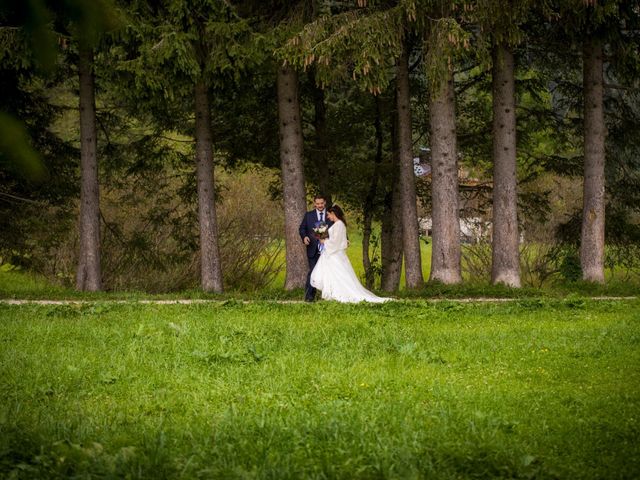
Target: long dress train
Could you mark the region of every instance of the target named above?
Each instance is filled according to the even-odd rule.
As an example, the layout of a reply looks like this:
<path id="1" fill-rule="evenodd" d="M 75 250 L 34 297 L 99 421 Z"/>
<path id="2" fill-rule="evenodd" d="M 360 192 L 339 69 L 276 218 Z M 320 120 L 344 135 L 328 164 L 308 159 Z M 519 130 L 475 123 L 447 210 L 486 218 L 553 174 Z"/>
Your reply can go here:
<path id="1" fill-rule="evenodd" d="M 334 300 L 346 303 L 355 303 L 363 301 L 379 303 L 391 300 L 390 298 L 378 297 L 363 286 L 357 277 L 347 256 L 346 251 L 348 244 L 346 234 L 346 226 L 342 221 L 338 220 L 328 229 L 329 237 L 324 243 L 324 248 L 316 265 L 311 275 L 311 285 L 322 291 L 322 298 L 326 300 Z"/>

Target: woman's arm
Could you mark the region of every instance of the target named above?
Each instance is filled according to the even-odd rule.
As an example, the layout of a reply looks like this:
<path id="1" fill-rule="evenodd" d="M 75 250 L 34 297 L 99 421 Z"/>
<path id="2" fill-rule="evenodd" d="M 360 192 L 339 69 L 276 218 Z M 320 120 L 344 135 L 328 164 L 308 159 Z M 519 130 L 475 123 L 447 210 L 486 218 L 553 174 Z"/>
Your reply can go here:
<path id="1" fill-rule="evenodd" d="M 331 254 L 343 250 L 347 249 L 346 228 L 343 222 L 338 222 L 330 229 L 330 237 L 324 241 L 324 253 Z"/>

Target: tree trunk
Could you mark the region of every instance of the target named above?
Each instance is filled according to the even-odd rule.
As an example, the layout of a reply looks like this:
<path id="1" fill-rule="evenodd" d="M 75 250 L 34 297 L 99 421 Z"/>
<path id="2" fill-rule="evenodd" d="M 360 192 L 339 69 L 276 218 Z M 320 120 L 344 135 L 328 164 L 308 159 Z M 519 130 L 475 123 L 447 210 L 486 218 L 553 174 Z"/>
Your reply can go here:
<path id="1" fill-rule="evenodd" d="M 603 96 L 603 56 L 602 45 L 599 41 L 595 40 L 585 43 L 583 53 L 584 122 L 584 174 L 583 197 L 583 214 L 581 236 L 580 258 L 583 280 L 600 283 L 604 283 L 605 208 L 605 145 L 606 129 L 604 119 Z"/>
<path id="2" fill-rule="evenodd" d="M 383 139 L 381 119 L 381 103 L 379 97 L 375 97 L 376 115 L 374 122 L 375 135 L 377 147 L 374 162 L 374 168 L 369 189 L 363 207 L 363 236 L 362 241 L 363 263 L 365 274 L 366 287 L 370 289 L 374 288 L 375 276 L 371 264 L 369 252 L 370 240 L 372 229 L 372 225 L 374 205 L 377 191 L 383 152 Z"/>
<path id="3" fill-rule="evenodd" d="M 328 143 L 329 144 L 326 122 L 326 107 L 325 103 L 324 90 L 316 84 L 315 75 L 311 69 L 312 91 L 314 102 L 314 120 L 313 122 L 315 134 L 314 149 L 311 156 L 318 176 L 317 180 L 318 184 L 319 192 L 327 197 L 326 199 L 329 205 L 331 204 L 331 195 L 329 177 Z"/>
<path id="4" fill-rule="evenodd" d="M 399 170 L 397 131 L 397 122 L 398 118 L 394 110 L 391 125 L 392 152 L 391 159 L 391 176 L 390 188 L 385 197 L 385 205 L 381 233 L 381 260 L 382 264 L 381 289 L 387 292 L 393 292 L 398 289 L 401 275 L 403 255 L 402 214 L 401 192 L 399 182 Z"/>
<path id="5" fill-rule="evenodd" d="M 97 291 L 102 289 L 100 254 L 100 217 L 97 148 L 93 64 L 93 50 L 80 44 L 78 69 L 79 73 L 79 96 L 81 151 L 81 160 L 80 164 L 81 178 L 80 208 L 79 217 L 79 259 L 76 277 L 76 289 L 84 291 Z"/>
<path id="6" fill-rule="evenodd" d="M 448 70 L 448 78 L 442 82 L 431 101 L 430 110 L 432 161 L 431 169 L 432 173 L 432 255 L 430 281 L 437 281 L 447 284 L 461 283 L 461 259 L 457 152 L 453 74 Z"/>
<path id="7" fill-rule="evenodd" d="M 402 218 L 399 199 L 399 189 L 395 187 L 396 195 L 392 192 L 388 192 L 385 202 L 385 215 L 382 220 L 381 237 L 381 280 L 380 289 L 386 292 L 393 292 L 398 290 L 401 276 L 403 254 L 402 247 Z M 393 201 L 394 197 L 397 201 L 394 205 Z"/>
<path id="8" fill-rule="evenodd" d="M 308 270 L 308 263 L 305 249 L 299 235 L 299 225 L 305 213 L 306 209 L 303 164 L 302 160 L 303 146 L 303 141 L 298 90 L 298 78 L 296 72 L 289 67 L 279 67 L 277 77 L 278 105 L 280 140 L 280 148 L 285 224 L 286 270 L 285 289 L 289 290 L 305 287 Z"/>
<path id="9" fill-rule="evenodd" d="M 513 54 L 506 45 L 498 44 L 493 47 L 493 151 L 493 207 L 492 284 L 500 283 L 513 287 L 520 287 L 519 254 L 519 234 L 517 216 L 516 142 L 515 87 Z"/>
<path id="10" fill-rule="evenodd" d="M 372 270 L 371 260 L 369 252 L 372 229 L 372 215 L 365 211 L 363 218 L 362 255 L 363 253 L 363 266 L 365 274 L 365 284 L 368 289 L 372 289 L 375 281 L 373 269 Z"/>
<path id="11" fill-rule="evenodd" d="M 211 134 L 211 125 L 210 110 L 207 85 L 202 81 L 198 81 L 195 86 L 195 125 L 198 203 L 198 213 L 200 233 L 201 273 L 201 283 L 203 291 L 219 293 L 223 291 L 222 273 L 218 242 L 218 232 L 216 216 L 213 152 L 213 144 Z"/>
<path id="12" fill-rule="evenodd" d="M 411 289 L 420 288 L 423 284 L 419 231 L 418 225 L 414 168 L 413 167 L 412 138 L 408 65 L 409 57 L 406 45 L 397 65 L 397 78 L 396 93 L 398 124 L 399 177 L 401 190 L 403 237 L 403 247 L 405 263 L 406 288 Z"/>

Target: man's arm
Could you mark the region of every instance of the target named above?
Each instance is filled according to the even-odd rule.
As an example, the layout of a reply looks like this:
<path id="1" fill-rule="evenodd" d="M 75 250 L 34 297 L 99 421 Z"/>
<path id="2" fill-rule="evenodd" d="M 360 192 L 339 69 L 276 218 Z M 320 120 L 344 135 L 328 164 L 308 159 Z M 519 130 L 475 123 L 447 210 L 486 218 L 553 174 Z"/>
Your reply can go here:
<path id="1" fill-rule="evenodd" d="M 308 231 L 306 219 L 306 212 L 299 227 L 299 234 L 305 245 L 308 245 L 310 241 Z"/>

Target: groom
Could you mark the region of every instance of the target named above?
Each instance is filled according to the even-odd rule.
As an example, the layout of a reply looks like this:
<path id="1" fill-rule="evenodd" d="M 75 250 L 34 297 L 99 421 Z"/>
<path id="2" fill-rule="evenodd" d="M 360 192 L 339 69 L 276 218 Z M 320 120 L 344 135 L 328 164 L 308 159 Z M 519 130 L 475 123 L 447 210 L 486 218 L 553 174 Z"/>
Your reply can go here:
<path id="1" fill-rule="evenodd" d="M 320 256 L 319 243 L 314 234 L 313 229 L 318 222 L 325 222 L 329 227 L 334 223 L 327 219 L 326 212 L 326 200 L 324 196 L 317 194 L 314 198 L 314 209 L 306 213 L 303 218 L 299 228 L 299 233 L 302 240 L 306 246 L 309 269 L 307 277 L 305 292 L 305 301 L 310 302 L 315 301 L 316 289 L 311 286 L 310 281 L 311 273 L 315 266 Z"/>

